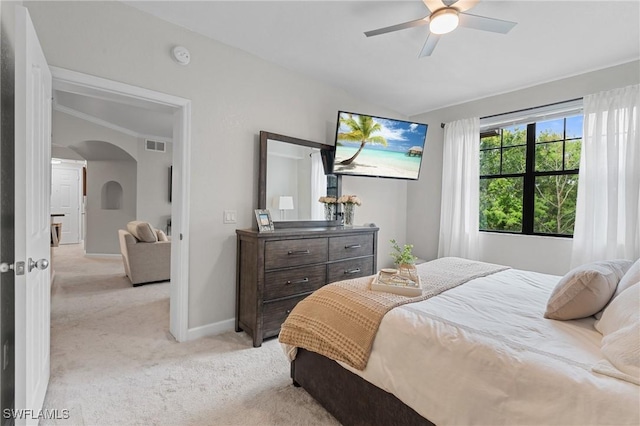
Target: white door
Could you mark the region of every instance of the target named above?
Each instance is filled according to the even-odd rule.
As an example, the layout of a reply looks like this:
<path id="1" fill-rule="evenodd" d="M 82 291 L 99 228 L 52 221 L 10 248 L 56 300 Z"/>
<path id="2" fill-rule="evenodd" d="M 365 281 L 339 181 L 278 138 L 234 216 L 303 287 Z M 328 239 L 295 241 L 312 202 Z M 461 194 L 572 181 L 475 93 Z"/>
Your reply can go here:
<path id="1" fill-rule="evenodd" d="M 37 424 L 37 412 L 42 406 L 50 375 L 50 272 L 47 267 L 50 259 L 50 208 L 51 114 L 52 78 L 26 7 L 16 6 L 15 39 L 16 43 L 15 62 L 15 254 L 16 262 L 25 261 L 22 273 L 16 266 L 15 293 L 15 361 L 15 409 L 35 410 L 36 415 L 16 419 L 16 424 Z"/>
<path id="2" fill-rule="evenodd" d="M 81 169 L 52 165 L 52 172 L 51 214 L 62 214 L 65 216 L 53 216 L 51 221 L 62 224 L 61 228 L 62 234 L 59 240 L 61 244 L 74 244 L 80 242 L 80 183 Z"/>

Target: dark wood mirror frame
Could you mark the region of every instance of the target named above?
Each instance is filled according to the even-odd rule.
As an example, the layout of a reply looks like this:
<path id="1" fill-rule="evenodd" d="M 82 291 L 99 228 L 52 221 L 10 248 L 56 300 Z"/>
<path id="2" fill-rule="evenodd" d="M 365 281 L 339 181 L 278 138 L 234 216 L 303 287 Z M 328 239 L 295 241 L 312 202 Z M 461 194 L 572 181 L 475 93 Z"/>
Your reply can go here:
<path id="1" fill-rule="evenodd" d="M 267 179 L 267 156 L 268 140 L 273 140 L 320 149 L 321 151 L 334 152 L 335 146 L 310 141 L 287 136 L 264 131 L 260 131 L 259 167 L 258 190 L 258 209 L 267 209 L 266 195 Z M 281 228 L 322 227 L 329 227 L 342 225 L 340 220 L 306 220 L 304 221 L 274 221 L 274 225 L 276 229 Z M 341 176 L 337 175 L 337 195 L 341 196 Z"/>

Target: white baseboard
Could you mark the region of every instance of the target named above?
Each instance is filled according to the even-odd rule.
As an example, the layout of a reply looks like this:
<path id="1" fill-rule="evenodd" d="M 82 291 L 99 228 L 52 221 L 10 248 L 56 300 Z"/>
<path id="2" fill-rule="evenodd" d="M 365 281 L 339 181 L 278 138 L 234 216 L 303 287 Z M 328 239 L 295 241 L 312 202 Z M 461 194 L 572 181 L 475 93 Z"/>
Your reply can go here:
<path id="1" fill-rule="evenodd" d="M 218 322 L 205 325 L 189 329 L 187 335 L 187 341 L 195 340 L 196 339 L 207 336 L 215 335 L 234 330 L 235 326 L 235 319 L 234 318 L 226 320 Z"/>
<path id="2" fill-rule="evenodd" d="M 122 255 L 120 254 L 116 254 L 96 253 L 85 253 L 85 257 L 94 258 L 121 258 Z"/>

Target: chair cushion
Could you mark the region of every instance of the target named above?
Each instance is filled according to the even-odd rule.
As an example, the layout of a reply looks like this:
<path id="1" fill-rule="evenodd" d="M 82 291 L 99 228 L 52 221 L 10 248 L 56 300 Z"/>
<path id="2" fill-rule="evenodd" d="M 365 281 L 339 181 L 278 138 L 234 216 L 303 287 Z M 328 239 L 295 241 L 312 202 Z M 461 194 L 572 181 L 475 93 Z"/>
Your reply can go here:
<path id="1" fill-rule="evenodd" d="M 161 230 L 156 230 L 157 238 L 159 242 L 168 241 L 170 241 L 169 240 L 165 232 Z"/>
<path id="2" fill-rule="evenodd" d="M 156 232 L 150 223 L 141 221 L 132 221 L 127 224 L 127 230 L 138 240 L 142 242 L 156 242 L 158 241 Z"/>

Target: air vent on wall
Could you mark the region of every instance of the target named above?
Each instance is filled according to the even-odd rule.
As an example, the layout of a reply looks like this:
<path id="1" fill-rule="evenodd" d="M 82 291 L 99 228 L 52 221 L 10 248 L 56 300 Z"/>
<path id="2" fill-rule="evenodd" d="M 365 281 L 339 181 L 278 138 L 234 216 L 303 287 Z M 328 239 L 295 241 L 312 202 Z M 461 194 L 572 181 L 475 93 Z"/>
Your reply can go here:
<path id="1" fill-rule="evenodd" d="M 156 141 L 148 139 L 146 139 L 145 142 L 145 147 L 147 151 L 165 152 L 166 150 L 166 143 L 164 142 Z"/>

